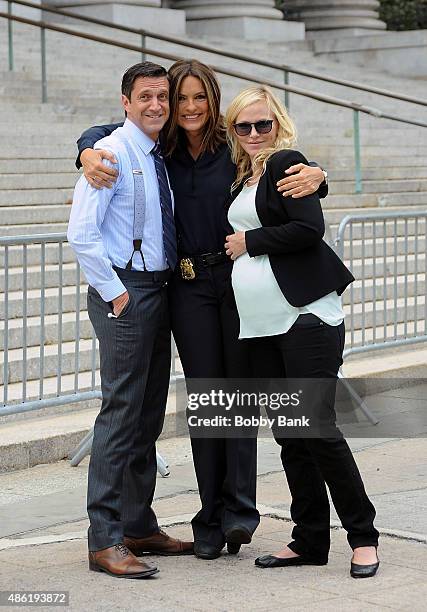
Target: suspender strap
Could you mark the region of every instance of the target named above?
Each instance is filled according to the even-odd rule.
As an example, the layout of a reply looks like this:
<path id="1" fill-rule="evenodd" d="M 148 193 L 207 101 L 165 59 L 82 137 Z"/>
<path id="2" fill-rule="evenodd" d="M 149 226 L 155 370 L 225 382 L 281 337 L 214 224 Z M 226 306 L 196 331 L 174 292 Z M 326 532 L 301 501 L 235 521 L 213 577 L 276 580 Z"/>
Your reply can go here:
<path id="1" fill-rule="evenodd" d="M 140 253 L 143 264 L 144 270 L 146 270 L 145 260 L 142 249 L 142 240 L 146 211 L 146 199 L 144 177 L 141 165 L 128 141 L 121 137 L 121 139 L 125 146 L 131 163 L 134 182 L 134 213 L 133 236 L 133 251 L 130 259 L 126 265 L 126 270 L 131 270 L 133 257 L 136 252 Z"/>

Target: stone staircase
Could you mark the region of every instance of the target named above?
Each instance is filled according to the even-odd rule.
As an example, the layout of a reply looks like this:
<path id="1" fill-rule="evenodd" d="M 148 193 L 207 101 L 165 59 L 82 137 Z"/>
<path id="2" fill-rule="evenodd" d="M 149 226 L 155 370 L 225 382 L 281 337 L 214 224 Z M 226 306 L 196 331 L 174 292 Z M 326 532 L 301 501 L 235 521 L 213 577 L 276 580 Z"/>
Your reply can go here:
<path id="1" fill-rule="evenodd" d="M 65 232 L 75 183 L 78 177 L 74 164 L 76 139 L 83 129 L 91 125 L 119 120 L 122 116 L 119 91 L 121 75 L 126 68 L 140 59 L 139 54 L 47 32 L 48 104 L 41 104 L 39 33 L 35 28 L 14 24 L 15 73 L 1 72 L 0 128 L 4 145 L 0 150 L 0 231 L 3 236 Z M 29 245 L 26 250 L 27 265 L 26 290 L 24 284 L 22 247 L 9 247 L 8 303 L 9 323 L 8 389 L 10 401 L 19 401 L 22 395 L 24 340 L 26 334 L 26 391 L 28 397 L 38 397 L 40 375 L 44 378 L 44 394 L 54 396 L 57 391 L 57 373 L 61 371 L 62 391 L 72 391 L 76 385 L 76 350 L 78 354 L 78 386 L 82 389 L 90 388 L 93 342 L 85 305 L 85 283 L 82 276 L 76 290 L 76 268 L 73 254 L 67 244 L 63 245 L 61 267 L 58 244 L 47 244 L 44 251 L 46 267 L 41 271 L 41 245 Z M 354 193 L 353 128 L 351 111 L 291 94 L 290 109 L 299 130 L 299 147 L 309 159 L 315 159 L 330 172 L 330 196 L 324 202 L 325 215 L 335 236 L 340 221 L 346 214 L 391 210 L 427 210 L 427 130 L 361 115 L 361 133 L 364 192 L 361 196 Z M 397 326 L 401 333 L 413 330 L 416 320 L 418 329 L 424 329 L 425 311 L 425 249 L 413 236 L 415 225 L 410 221 L 408 241 L 404 239 L 405 223 L 387 224 L 384 242 L 387 253 L 396 248 L 399 257 L 375 262 L 369 225 L 363 237 L 360 229 L 355 231 L 352 242 L 354 275 L 359 279 L 363 272 L 367 281 L 354 283 L 353 335 L 356 343 L 362 340 L 362 322 L 367 328 L 365 338 L 372 337 L 372 325 Z M 226 41 L 214 38 L 204 41 L 215 46 L 316 71 L 426 98 L 426 84 L 421 81 L 392 77 L 315 57 L 309 43 L 265 44 Z M 414 119 L 426 120 L 427 114 L 423 108 L 330 84 L 291 75 L 291 84 L 367 105 Z M 176 47 L 148 39 L 147 45 L 159 50 L 233 68 L 263 78 L 283 82 L 283 75 L 277 71 Z M 222 77 L 224 108 L 245 82 Z M 138 44 L 138 39 L 98 28 L 78 26 L 82 30 Z M 379 285 L 371 279 L 374 265 L 376 271 L 397 272 L 397 279 Z M 0 47 L 0 65 L 7 66 L 6 43 Z M 0 337 L 4 340 L 4 302 L 2 298 Z M 0 20 L 1 39 L 6 40 L 6 23 Z M 42 275 L 45 282 L 43 311 L 41 301 Z M 1 250 L 2 283 L 4 279 L 4 254 Z M 44 356 L 40 354 L 40 337 L 45 345 Z M 347 309 L 351 294 L 347 291 L 344 300 Z M 0 362 L 0 383 L 3 383 L 3 368 Z M 58 314 L 61 300 L 63 313 L 61 321 Z M 76 304 L 79 311 L 77 335 Z M 373 307 L 381 302 L 380 312 Z"/>

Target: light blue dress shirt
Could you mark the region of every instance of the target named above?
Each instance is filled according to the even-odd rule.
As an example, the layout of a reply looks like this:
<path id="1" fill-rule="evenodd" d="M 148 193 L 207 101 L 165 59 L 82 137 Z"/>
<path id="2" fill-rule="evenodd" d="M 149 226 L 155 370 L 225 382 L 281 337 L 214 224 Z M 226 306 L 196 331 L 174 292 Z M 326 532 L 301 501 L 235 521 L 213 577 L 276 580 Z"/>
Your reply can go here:
<path id="1" fill-rule="evenodd" d="M 148 272 L 168 269 L 164 252 L 162 232 L 162 220 L 158 182 L 153 157 L 150 153 L 156 144 L 134 124 L 127 118 L 124 125 L 96 143 L 95 148 L 110 150 L 118 162 L 114 165 L 104 160 L 110 167 L 115 167 L 118 171 L 117 180 L 111 188 L 98 190 L 91 187 L 84 176 L 80 177 L 75 188 L 67 235 L 69 242 L 76 254 L 88 283 L 95 288 L 107 303 L 127 290 L 112 267 L 125 268 L 133 252 L 134 196 L 134 181 L 131 164 L 125 145 L 120 138 L 125 138 L 135 153 L 143 173 L 146 198 L 146 212 L 142 238 L 142 250 Z M 133 257 L 132 270 L 144 270 L 141 256 L 137 251 Z"/>

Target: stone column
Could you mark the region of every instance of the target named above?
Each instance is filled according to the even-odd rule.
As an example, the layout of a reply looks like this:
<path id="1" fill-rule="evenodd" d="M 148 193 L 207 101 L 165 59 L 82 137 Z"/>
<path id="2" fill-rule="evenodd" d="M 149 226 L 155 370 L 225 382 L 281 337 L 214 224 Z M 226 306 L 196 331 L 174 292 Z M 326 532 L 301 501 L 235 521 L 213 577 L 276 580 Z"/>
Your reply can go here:
<path id="1" fill-rule="evenodd" d="M 379 19 L 379 2 L 374 0 L 285 0 L 281 5 L 285 18 L 304 22 L 309 38 L 321 36 L 340 36 L 363 35 L 380 31 L 386 29 L 386 24 Z"/>
<path id="2" fill-rule="evenodd" d="M 185 12 L 168 8 L 163 8 L 161 0 L 45 0 L 46 3 L 80 15 L 98 18 L 113 23 L 130 27 L 145 29 L 153 32 L 179 36 L 185 35 Z M 45 12 L 45 19 L 52 21 L 69 21 L 62 18 Z M 114 37 L 112 33 L 105 36 Z M 72 20 L 76 23 L 84 23 Z"/>
<path id="3" fill-rule="evenodd" d="M 284 21 L 282 12 L 274 7 L 274 0 L 174 0 L 172 4 L 173 8 L 186 10 L 187 30 L 190 34 L 226 37 L 275 41 L 298 40 L 303 40 L 305 36 L 305 29 L 302 23 Z"/>

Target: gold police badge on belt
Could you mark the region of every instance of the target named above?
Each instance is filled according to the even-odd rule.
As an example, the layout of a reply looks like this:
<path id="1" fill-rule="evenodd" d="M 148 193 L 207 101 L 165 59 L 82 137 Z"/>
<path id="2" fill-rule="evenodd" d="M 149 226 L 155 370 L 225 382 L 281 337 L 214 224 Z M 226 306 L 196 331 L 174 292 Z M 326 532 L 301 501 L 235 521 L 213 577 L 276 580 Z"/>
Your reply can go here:
<path id="1" fill-rule="evenodd" d="M 196 276 L 194 268 L 194 264 L 192 259 L 190 258 L 184 258 L 180 260 L 180 265 L 181 275 L 184 280 L 194 280 Z"/>

